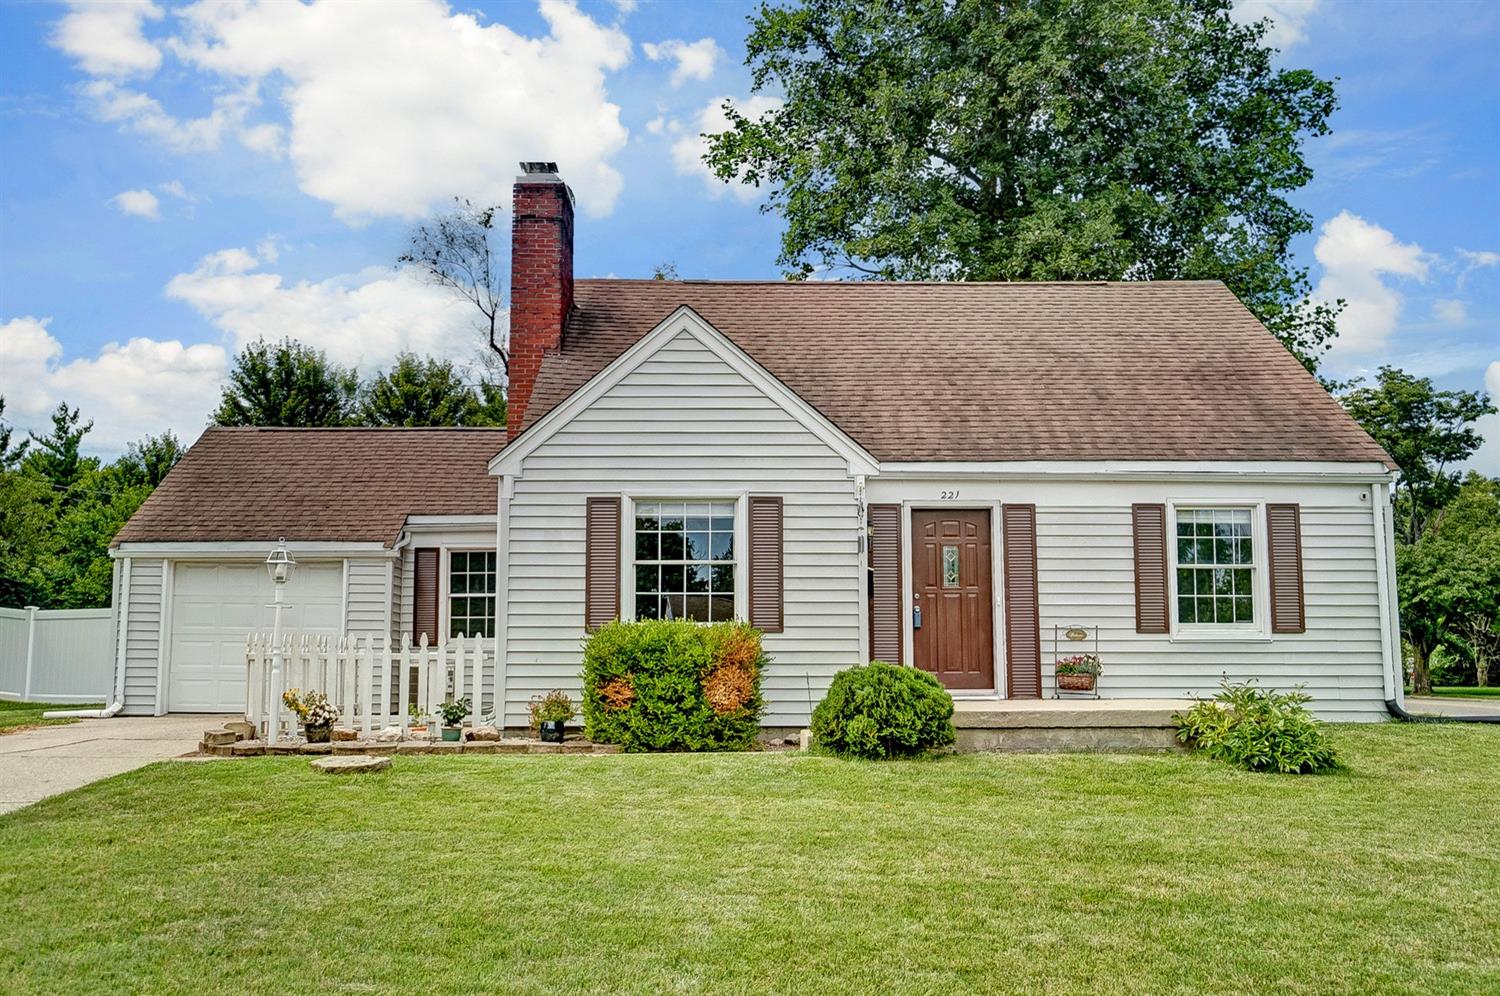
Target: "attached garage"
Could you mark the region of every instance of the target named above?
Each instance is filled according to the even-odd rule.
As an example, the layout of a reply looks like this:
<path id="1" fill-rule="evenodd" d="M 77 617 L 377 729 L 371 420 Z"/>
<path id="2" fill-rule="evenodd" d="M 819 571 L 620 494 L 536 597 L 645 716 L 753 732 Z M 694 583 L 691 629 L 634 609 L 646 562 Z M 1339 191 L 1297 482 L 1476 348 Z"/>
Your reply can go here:
<path id="1" fill-rule="evenodd" d="M 262 562 L 175 562 L 172 567 L 169 650 L 167 657 L 167 709 L 173 712 L 233 712 L 243 710 L 246 691 L 245 641 L 249 632 L 270 632 L 274 623 L 273 586 Z M 343 631 L 343 562 L 299 562 L 293 582 L 287 586 L 282 618 L 282 630 L 337 635 Z"/>

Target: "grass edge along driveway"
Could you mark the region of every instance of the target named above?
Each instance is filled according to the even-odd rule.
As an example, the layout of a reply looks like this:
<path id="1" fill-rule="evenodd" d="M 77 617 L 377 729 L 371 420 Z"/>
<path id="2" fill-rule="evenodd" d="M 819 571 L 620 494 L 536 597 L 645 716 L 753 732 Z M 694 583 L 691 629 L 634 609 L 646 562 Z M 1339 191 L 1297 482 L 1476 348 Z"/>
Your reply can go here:
<path id="1" fill-rule="evenodd" d="M 1500 813 L 1500 728 L 1393 724 L 1334 729 L 1348 770 L 1314 778 L 1248 774 L 1190 755 L 969 755 L 879 765 L 792 754 L 399 758 L 390 773 L 346 780 L 312 775 L 304 758 L 157 764 L 1 818 L 0 991 L 378 992 L 407 990 L 533 992 L 1108 992 L 1347 991 L 1472 992 L 1500 990 L 1500 863 L 1493 830 Z"/>

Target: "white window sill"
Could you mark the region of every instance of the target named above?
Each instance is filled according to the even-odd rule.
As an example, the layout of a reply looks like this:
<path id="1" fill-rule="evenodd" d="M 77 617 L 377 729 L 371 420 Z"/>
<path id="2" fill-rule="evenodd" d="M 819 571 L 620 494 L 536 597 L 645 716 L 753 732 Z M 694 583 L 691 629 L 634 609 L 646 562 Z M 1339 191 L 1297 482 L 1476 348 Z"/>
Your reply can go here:
<path id="1" fill-rule="evenodd" d="M 1272 635 L 1260 629 L 1226 628 L 1221 630 L 1211 629 L 1179 629 L 1169 634 L 1169 642 L 1178 643 L 1220 643 L 1227 642 L 1250 643 L 1272 643 Z"/>

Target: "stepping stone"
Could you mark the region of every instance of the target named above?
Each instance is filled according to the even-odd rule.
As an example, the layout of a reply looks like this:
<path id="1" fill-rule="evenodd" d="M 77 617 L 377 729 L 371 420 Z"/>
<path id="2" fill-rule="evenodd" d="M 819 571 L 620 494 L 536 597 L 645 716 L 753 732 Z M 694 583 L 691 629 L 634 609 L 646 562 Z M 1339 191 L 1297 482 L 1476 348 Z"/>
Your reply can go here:
<path id="1" fill-rule="evenodd" d="M 341 755 L 318 758 L 310 762 L 310 766 L 317 772 L 329 774 L 343 774 L 387 770 L 391 765 L 391 758 L 387 756 L 359 755 Z"/>
<path id="2" fill-rule="evenodd" d="M 206 746 L 216 746 L 236 743 L 241 738 L 234 732 L 227 729 L 206 730 L 201 741 Z"/>
<path id="3" fill-rule="evenodd" d="M 251 739 L 255 737 L 257 733 L 257 729 L 255 724 L 244 721 L 232 721 L 224 723 L 224 729 L 235 734 L 241 739 Z"/>

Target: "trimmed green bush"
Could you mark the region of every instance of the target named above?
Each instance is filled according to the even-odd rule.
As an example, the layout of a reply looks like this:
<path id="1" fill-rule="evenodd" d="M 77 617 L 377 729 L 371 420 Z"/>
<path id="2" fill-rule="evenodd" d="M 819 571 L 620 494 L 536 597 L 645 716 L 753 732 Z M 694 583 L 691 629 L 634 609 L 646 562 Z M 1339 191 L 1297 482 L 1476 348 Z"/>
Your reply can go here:
<path id="1" fill-rule="evenodd" d="M 1222 691 L 1210 700 L 1200 700 L 1188 712 L 1174 716 L 1178 739 L 1222 761 L 1251 770 L 1301 774 L 1325 771 L 1338 767 L 1337 755 L 1321 724 L 1304 707 L 1311 698 L 1300 690 L 1285 692 L 1256 688 L 1254 680 L 1240 684 L 1223 683 Z"/>
<path id="2" fill-rule="evenodd" d="M 595 742 L 620 744 L 626 751 L 676 751 L 743 750 L 754 746 L 764 705 L 760 692 L 760 674 L 768 659 L 763 653 L 759 631 L 744 623 L 730 622 L 705 625 L 683 619 L 607 623 L 584 640 L 584 689 L 583 708 L 586 735 Z"/>
<path id="3" fill-rule="evenodd" d="M 834 753 L 874 759 L 916 754 L 928 749 L 950 745 L 955 741 L 952 697 L 933 676 L 922 670 L 877 661 L 837 673 L 826 695 L 813 712 L 811 726 L 814 743 Z"/>

